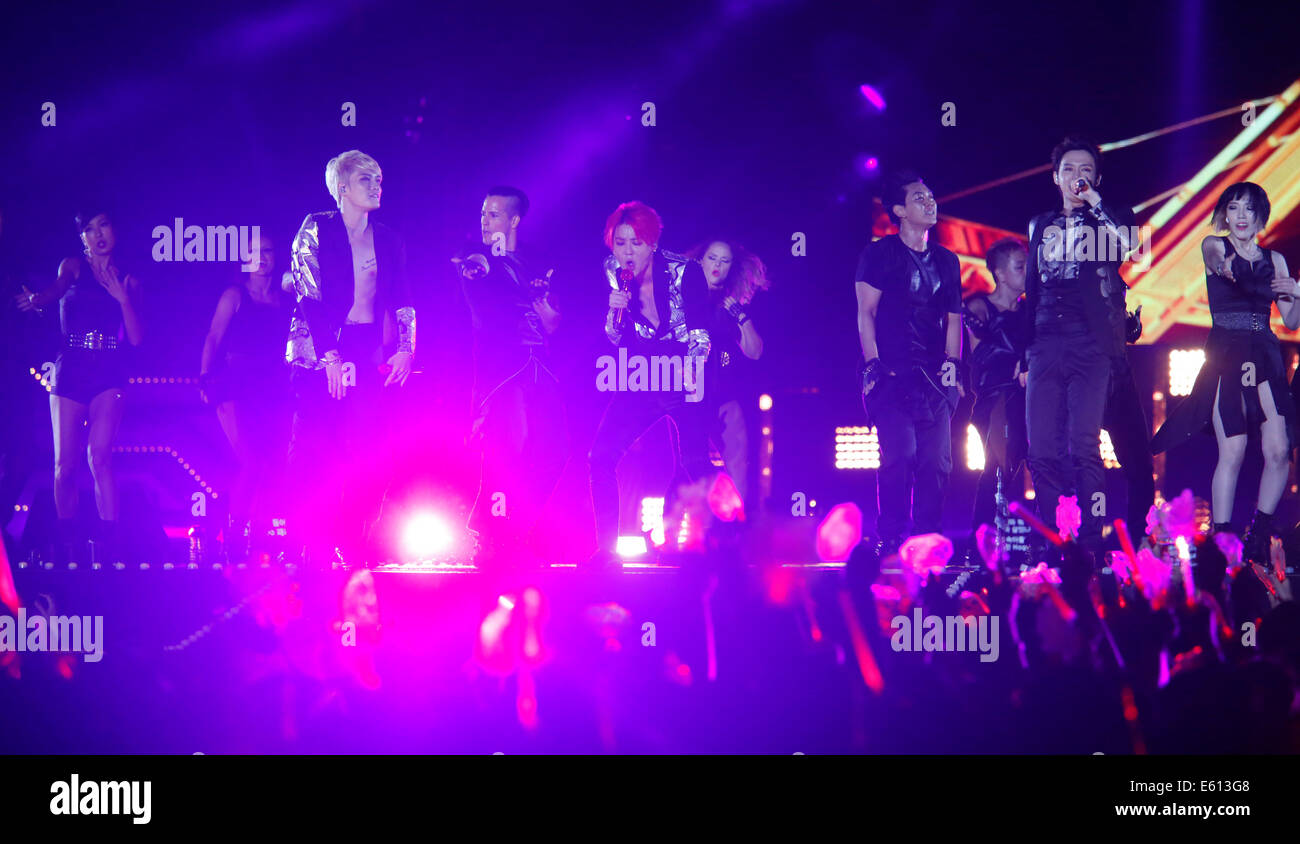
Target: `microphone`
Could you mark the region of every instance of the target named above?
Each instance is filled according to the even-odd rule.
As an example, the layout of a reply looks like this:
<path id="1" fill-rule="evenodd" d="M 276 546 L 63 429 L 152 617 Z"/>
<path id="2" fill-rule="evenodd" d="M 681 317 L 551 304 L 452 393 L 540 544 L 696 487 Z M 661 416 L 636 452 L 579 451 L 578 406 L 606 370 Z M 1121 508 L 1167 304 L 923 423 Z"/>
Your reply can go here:
<path id="1" fill-rule="evenodd" d="M 612 289 L 630 293 L 630 283 L 633 277 L 631 269 L 620 266 L 618 259 L 611 255 L 605 259 L 604 267 L 606 276 Z M 620 329 L 623 327 L 625 309 L 616 309 L 614 322 L 616 327 Z"/>
<path id="2" fill-rule="evenodd" d="M 1076 195 L 1080 195 L 1090 189 L 1090 185 L 1087 180 L 1083 178 L 1078 178 L 1073 184 L 1073 190 Z"/>

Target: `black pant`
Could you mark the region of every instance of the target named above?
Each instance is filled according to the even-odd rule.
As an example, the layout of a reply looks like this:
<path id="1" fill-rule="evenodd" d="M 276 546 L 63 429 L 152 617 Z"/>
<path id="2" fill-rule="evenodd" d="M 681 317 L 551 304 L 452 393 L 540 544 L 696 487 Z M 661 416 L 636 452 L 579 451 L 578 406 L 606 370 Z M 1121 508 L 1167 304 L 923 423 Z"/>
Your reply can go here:
<path id="1" fill-rule="evenodd" d="M 885 539 L 898 539 L 917 533 L 941 532 L 943 495 L 952 466 L 951 441 L 951 417 L 955 404 L 955 389 L 947 396 L 917 371 L 908 376 L 887 376 L 879 382 L 866 399 L 867 412 L 877 429 L 881 460 L 877 475 L 878 509 L 877 531 Z"/>
<path id="2" fill-rule="evenodd" d="M 531 358 L 520 371 L 500 384 L 482 400 L 474 424 L 474 436 L 483 450 L 481 482 L 477 498 L 468 525 L 491 543 L 509 544 L 525 540 L 534 525 L 567 460 L 564 409 L 556 377 L 536 358 Z"/>
<path id="3" fill-rule="evenodd" d="M 686 402 L 682 391 L 655 391 L 639 392 L 623 391 L 615 393 L 600 423 L 589 455 L 592 493 L 598 546 L 601 550 L 614 551 L 617 542 L 619 522 L 619 498 L 616 469 L 623 456 L 635 441 L 657 420 L 666 415 L 672 418 L 678 430 L 678 459 L 693 482 L 713 472 L 708 449 L 709 421 L 705 402 Z"/>
<path id="4" fill-rule="evenodd" d="M 1128 488 L 1126 521 L 1133 536 L 1144 532 L 1146 515 L 1153 504 L 1155 495 L 1154 468 L 1150 445 L 1150 431 L 1133 373 L 1126 356 L 1113 360 L 1109 397 L 1104 415 L 1103 427 L 1108 431 L 1118 460 L 1126 477 Z M 1118 514 L 1110 514 L 1111 520 Z"/>
<path id="5" fill-rule="evenodd" d="M 972 412 L 971 422 L 980 433 L 985 455 L 985 467 L 979 478 L 973 515 L 972 529 L 984 524 L 994 525 L 996 515 L 997 472 L 1001 470 L 1004 492 L 1010 502 L 1013 482 L 1021 477 L 1028 447 L 1025 412 L 1025 389 L 1015 386 L 991 391 L 978 397 Z"/>
<path id="6" fill-rule="evenodd" d="M 1041 520 L 1056 528 L 1056 510 L 1060 496 L 1077 495 L 1081 518 L 1079 543 L 1094 550 L 1100 547 L 1102 522 L 1105 511 L 1105 471 L 1100 452 L 1100 431 L 1107 402 L 1112 361 L 1088 334 L 1057 335 L 1040 336 L 1028 351 L 1028 375 L 1026 399 L 1029 460 Z"/>

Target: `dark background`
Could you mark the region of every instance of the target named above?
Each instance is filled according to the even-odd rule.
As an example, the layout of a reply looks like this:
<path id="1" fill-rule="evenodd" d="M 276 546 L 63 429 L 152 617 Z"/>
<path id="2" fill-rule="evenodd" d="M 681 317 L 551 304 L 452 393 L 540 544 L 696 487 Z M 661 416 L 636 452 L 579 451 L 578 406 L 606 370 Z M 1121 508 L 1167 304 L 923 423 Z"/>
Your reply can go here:
<path id="1" fill-rule="evenodd" d="M 852 285 L 856 254 L 868 240 L 873 177 L 859 162 L 919 167 L 939 196 L 1046 162 L 1052 145 L 1067 131 L 1082 131 L 1098 142 L 1117 140 L 1282 91 L 1300 72 L 1290 29 L 1232 4 L 1193 2 L 1135 4 L 712 2 L 689 4 L 443 4 L 314 0 L 286 4 L 26 6 L 7 16 L 0 123 L 0 203 L 6 222 L 0 246 L 8 272 L 36 287 L 51 283 L 59 260 L 80 250 L 71 218 L 78 202 L 101 197 L 115 213 L 120 253 L 144 283 L 148 339 L 137 360 L 141 375 L 196 375 L 204 331 L 221 288 L 237 276 L 236 265 L 152 263 L 151 228 L 182 216 L 188 225 L 262 225 L 279 245 L 278 269 L 287 267 L 287 245 L 304 214 L 333 207 L 322 177 L 327 159 L 354 147 L 374 155 L 385 171 L 382 219 L 407 237 L 419 294 L 419 410 L 451 449 L 468 409 L 468 319 L 446 262 L 463 236 L 474 231 L 485 187 L 501 182 L 522 186 L 534 204 L 523 225 L 523 248 L 556 269 L 556 289 L 566 320 L 557 344 L 568 386 L 575 455 L 584 455 L 603 398 L 590 387 L 604 303 L 602 224 L 617 203 L 636 198 L 656 206 L 665 221 L 664 246 L 681 251 L 718 233 L 737 237 L 766 260 L 775 286 L 755 308 L 768 349 L 760 378 L 777 399 L 778 492 L 799 489 L 813 466 L 828 487 L 833 426 L 861 423 L 855 395 L 856 335 Z M 1241 128 L 1231 116 L 1106 156 L 1103 193 L 1135 204 L 1188 179 Z M 1028 218 L 1056 203 L 1048 174 L 944 204 L 939 212 L 1022 232 Z M 864 82 L 880 90 L 888 106 L 879 114 L 858 92 Z M 358 126 L 339 125 L 343 102 L 356 103 Z M 793 232 L 807 234 L 807 257 L 790 256 Z M 57 127 L 39 125 L 45 101 L 57 105 Z M 641 103 L 655 103 L 657 126 L 641 126 Z M 956 104 L 956 127 L 940 126 L 944 102 Z M 860 497 L 871 498 L 857 473 L 851 473 Z"/>

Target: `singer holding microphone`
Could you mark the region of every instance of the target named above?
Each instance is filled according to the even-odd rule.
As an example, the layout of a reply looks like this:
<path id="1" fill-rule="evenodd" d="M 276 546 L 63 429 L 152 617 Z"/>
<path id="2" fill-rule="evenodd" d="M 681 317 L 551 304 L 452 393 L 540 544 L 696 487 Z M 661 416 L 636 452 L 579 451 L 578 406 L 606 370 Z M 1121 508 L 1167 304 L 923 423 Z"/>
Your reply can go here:
<path id="1" fill-rule="evenodd" d="M 605 261 L 606 276 L 611 286 L 604 334 L 612 344 L 651 361 L 658 357 L 674 359 L 683 367 L 698 371 L 693 362 L 710 354 L 709 291 L 701 264 L 658 248 L 663 225 L 655 209 L 636 201 L 622 204 L 607 218 L 603 240 L 612 253 Z M 632 444 L 653 424 L 666 415 L 677 425 L 680 454 L 676 455 L 693 482 L 712 471 L 708 450 L 707 402 L 688 399 L 686 390 L 662 387 L 657 390 L 616 390 L 598 427 L 589 456 L 598 549 L 581 568 L 597 570 L 615 566 L 620 511 L 616 467 Z"/>
<path id="2" fill-rule="evenodd" d="M 1042 520 L 1055 529 L 1059 496 L 1077 495 L 1082 517 L 1078 543 L 1101 564 L 1102 523 L 1123 514 L 1107 509 L 1104 467 L 1098 447 L 1113 365 L 1126 354 L 1125 283 L 1118 270 L 1136 246 L 1131 209 L 1102 200 L 1100 150 L 1088 141 L 1073 137 L 1065 139 L 1051 151 L 1052 175 L 1058 194 L 1058 208 L 1035 217 L 1029 226 L 1029 266 L 1026 283 L 1029 339 L 1026 356 L 1026 417 L 1029 446 L 1029 464 Z"/>
<path id="3" fill-rule="evenodd" d="M 1296 410 L 1287 381 L 1280 343 L 1269 325 L 1274 302 L 1288 330 L 1300 327 L 1300 288 L 1289 275 L 1281 254 L 1258 246 L 1257 237 L 1269 219 L 1270 203 L 1264 190 L 1254 183 L 1242 182 L 1228 187 L 1219 198 L 1209 224 L 1216 234 L 1204 238 L 1202 246 L 1212 327 L 1205 348 L 1206 360 L 1197 377 L 1192 392 L 1173 409 L 1151 444 L 1155 454 L 1185 442 L 1194 434 L 1212 427 L 1218 444 L 1218 460 L 1212 481 L 1212 509 L 1215 532 L 1234 532 L 1232 514 L 1237 482 L 1251 428 L 1258 427 L 1264 460 L 1255 514 L 1245 538 L 1246 557 L 1262 564 L 1268 561 L 1273 516 L 1287 483 L 1291 450 L 1296 444 Z"/>

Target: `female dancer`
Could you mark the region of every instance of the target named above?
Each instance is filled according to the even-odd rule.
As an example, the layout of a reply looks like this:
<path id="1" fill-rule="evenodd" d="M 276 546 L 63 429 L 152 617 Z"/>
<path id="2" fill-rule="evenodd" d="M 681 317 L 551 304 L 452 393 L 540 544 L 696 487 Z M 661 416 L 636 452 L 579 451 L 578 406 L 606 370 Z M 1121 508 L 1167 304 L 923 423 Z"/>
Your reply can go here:
<path id="1" fill-rule="evenodd" d="M 1289 276 L 1282 255 L 1258 246 L 1257 236 L 1269 219 L 1270 205 L 1266 193 L 1256 184 L 1244 182 L 1229 186 L 1220 197 L 1210 220 L 1212 230 L 1228 234 L 1207 236 L 1202 243 L 1212 327 L 1205 349 L 1207 359 L 1196 379 L 1191 395 L 1175 408 L 1152 442 L 1152 453 L 1160 453 L 1212 424 L 1220 452 L 1211 487 L 1214 531 L 1229 531 L 1237 479 L 1245 453 L 1248 427 L 1259 426 L 1264 461 L 1255 516 L 1246 536 L 1246 553 L 1261 563 L 1267 559 L 1274 512 L 1286 485 L 1291 448 L 1296 444 L 1296 410 L 1290 395 L 1279 341 L 1270 328 L 1270 311 L 1275 300 L 1286 327 L 1300 327 L 1300 288 Z"/>
<path id="2" fill-rule="evenodd" d="M 738 243 L 720 239 L 706 242 L 686 254 L 701 263 L 709 290 L 712 349 L 709 360 L 707 401 L 711 418 L 721 425 L 720 448 L 726 469 L 733 481 L 742 500 L 747 500 L 748 460 L 748 428 L 743 409 L 748 403 L 745 360 L 758 360 L 762 354 L 763 342 L 752 318 L 743 309 L 750 304 L 759 289 L 768 289 L 770 284 L 763 261 Z"/>
<path id="3" fill-rule="evenodd" d="M 76 215 L 75 221 L 83 246 L 83 255 L 62 260 L 53 286 L 39 293 L 24 292 L 17 300 L 22 310 L 38 310 L 58 300 L 63 343 L 55 365 L 55 378 L 50 401 L 55 450 L 54 498 L 60 525 L 55 557 L 65 562 L 75 549 L 72 530 L 77 510 L 77 457 L 81 449 L 83 424 L 88 428 L 87 451 L 100 521 L 98 539 L 104 560 L 115 559 L 119 553 L 117 537 L 119 502 L 111 464 L 112 446 L 120 423 L 125 376 L 123 340 L 137 347 L 144 338 L 139 309 L 139 279 L 121 269 L 114 257 L 115 233 L 109 216 L 96 206 Z"/>
<path id="4" fill-rule="evenodd" d="M 285 338 L 291 318 L 288 297 L 282 295 L 278 284 L 273 283 L 275 256 L 271 238 L 261 233 L 257 266 L 224 291 L 217 304 L 202 351 L 200 366 L 200 390 L 204 401 L 214 406 L 223 430 L 238 460 L 239 472 L 231 493 L 230 506 L 224 537 L 228 554 L 241 559 L 249 553 L 248 539 L 252 534 L 250 520 L 256 500 L 284 455 L 287 444 L 288 374 L 285 358 Z"/>

